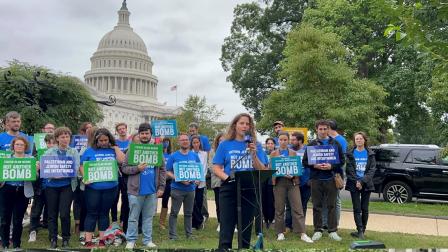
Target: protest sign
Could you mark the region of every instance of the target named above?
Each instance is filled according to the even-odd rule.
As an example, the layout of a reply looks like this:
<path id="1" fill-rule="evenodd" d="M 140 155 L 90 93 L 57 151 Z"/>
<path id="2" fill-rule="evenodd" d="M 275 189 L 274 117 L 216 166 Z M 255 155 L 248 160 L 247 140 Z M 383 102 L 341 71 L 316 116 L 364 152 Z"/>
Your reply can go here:
<path id="1" fill-rule="evenodd" d="M 320 145 L 318 146 L 307 146 L 306 149 L 308 160 L 308 162 L 310 165 L 327 163 L 332 164 L 339 164 L 340 162 L 338 151 L 338 149 L 331 145 Z"/>
<path id="2" fill-rule="evenodd" d="M 73 157 L 65 156 L 42 156 L 40 159 L 40 178 L 53 178 L 72 177 L 76 177 L 76 164 Z"/>
<path id="3" fill-rule="evenodd" d="M 152 131 L 154 137 L 158 137 L 162 136 L 167 137 L 177 137 L 178 134 L 177 129 L 177 125 L 176 120 L 153 120 L 155 121 L 151 121 Z"/>
<path id="4" fill-rule="evenodd" d="M 0 181 L 36 181 L 36 160 L 33 158 L 0 158 Z"/>
<path id="5" fill-rule="evenodd" d="M 43 149 L 47 149 L 47 146 L 45 140 L 46 133 L 35 133 L 34 136 L 34 140 L 35 146 L 37 151 Z"/>
<path id="6" fill-rule="evenodd" d="M 287 176 L 301 176 L 302 174 L 302 166 L 301 157 L 299 156 L 289 156 L 287 157 L 272 157 L 271 160 L 271 167 L 272 169 L 278 171 L 273 175 L 278 177 Z"/>
<path id="7" fill-rule="evenodd" d="M 182 161 L 174 163 L 173 167 L 175 178 L 176 178 L 176 182 L 183 181 L 205 181 L 205 176 L 203 168 L 201 163 L 188 161 Z"/>
<path id="8" fill-rule="evenodd" d="M 78 152 L 78 153 L 80 152 L 82 148 L 87 146 L 87 142 L 88 142 L 87 136 L 83 135 L 73 135 L 71 140 L 70 147 L 75 148 Z"/>
<path id="9" fill-rule="evenodd" d="M 7 158 L 11 157 L 12 153 L 12 151 L 8 151 L 0 150 L 0 158 Z"/>
<path id="10" fill-rule="evenodd" d="M 145 163 L 149 166 L 158 166 L 162 165 L 163 155 L 163 148 L 162 144 L 139 144 L 131 143 L 129 149 L 128 164 L 133 165 L 137 165 L 141 163 Z"/>
<path id="11" fill-rule="evenodd" d="M 101 161 L 85 161 L 83 164 L 84 174 L 83 178 L 85 182 L 93 183 L 95 182 L 118 181 L 118 166 L 116 160 L 103 160 Z"/>

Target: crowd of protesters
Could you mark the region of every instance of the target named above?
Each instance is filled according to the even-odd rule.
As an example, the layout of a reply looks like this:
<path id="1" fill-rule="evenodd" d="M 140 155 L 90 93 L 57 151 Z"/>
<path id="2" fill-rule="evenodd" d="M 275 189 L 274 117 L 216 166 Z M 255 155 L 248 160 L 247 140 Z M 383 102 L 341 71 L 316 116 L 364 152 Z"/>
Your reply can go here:
<path id="1" fill-rule="evenodd" d="M 38 235 L 39 229 L 48 228 L 49 248 L 57 248 L 61 239 L 61 247 L 70 247 L 70 236 L 75 235 L 85 248 L 105 247 L 111 243 L 109 239 L 110 230 L 120 230 L 126 242 L 126 249 L 135 248 L 139 233 L 143 234 L 143 243 L 148 249 L 157 247 L 153 240 L 153 220 L 156 213 L 158 198 L 161 198 L 161 210 L 157 227 L 167 231 L 167 239 L 178 240 L 177 219 L 181 206 L 183 207 L 183 228 L 187 239 L 194 239 L 193 229 L 202 230 L 208 218 L 207 185 L 204 180 L 183 181 L 176 177 L 176 168 L 180 162 L 200 163 L 203 170 L 201 174 L 209 174 L 211 178 L 210 187 L 214 191 L 219 235 L 218 249 L 231 249 L 234 233 L 240 231 L 243 238 L 243 248 L 249 248 L 253 222 L 257 235 L 260 231 L 260 224 L 269 229 L 272 225 L 279 241 L 293 238 L 295 234 L 301 242 L 312 243 L 318 241 L 326 231 L 330 239 L 339 241 L 343 239 L 337 234 L 341 207 L 339 179 L 346 181 L 345 189 L 351 193 L 356 231 L 351 233 L 353 237 L 364 239 L 368 218 L 368 209 L 370 194 L 374 189 L 372 179 L 375 169 L 375 156 L 369 148 L 367 135 L 362 132 L 354 133 L 352 146 L 341 136 L 335 120 L 316 120 L 315 127 L 316 138 L 306 143 L 304 134 L 300 132 L 286 132 L 282 121 L 273 122 L 274 136 L 266 139 L 264 146 L 257 140 L 254 120 L 249 114 L 243 113 L 236 116 L 230 123 L 226 132 L 217 134 L 210 143 L 208 137 L 199 133 L 199 124 L 190 123 L 188 133 L 179 133 L 176 139 L 166 137 L 154 138 L 150 123 L 141 123 L 135 133 L 131 135 L 126 123 L 116 124 L 114 133 L 105 128 L 99 128 L 88 122 L 80 123 L 79 131 L 75 133 L 65 126 L 57 127 L 49 122 L 42 126 L 46 148 L 44 152 L 40 152 L 32 145 L 32 138 L 21 131 L 21 115 L 13 111 L 5 115 L 3 125 L 5 132 L 0 133 L 0 150 L 3 154 L 2 159 L 11 158 L 15 159 L 36 157 L 37 177 L 35 181 L 6 181 L 0 183 L 0 235 L 2 248 L 21 248 L 22 224 L 27 207 L 31 204 L 29 235 L 29 243 L 45 238 Z M 235 176 L 239 171 L 268 170 L 273 169 L 271 159 L 299 156 L 302 169 L 300 175 L 274 176 L 261 185 L 262 205 L 254 190 L 243 191 L 241 196 L 247 199 L 241 203 L 242 230 L 237 230 L 237 189 Z M 129 163 L 130 143 L 145 145 L 159 144 L 163 146 L 163 159 L 160 165 L 150 165 L 146 163 Z M 95 182 L 85 181 L 85 167 L 95 161 L 113 161 L 118 167 L 113 181 Z M 47 156 L 57 160 L 70 160 L 75 172 L 72 176 L 39 177 L 40 161 Z M 309 152 L 317 147 L 334 148 L 337 162 L 314 163 Z M 308 237 L 306 230 L 307 204 L 312 201 L 313 234 Z M 81 148 L 73 145 L 75 136 L 86 135 L 86 141 Z M 257 215 L 257 208 L 262 209 L 263 218 Z M 174 151 L 174 142 L 177 142 L 178 150 Z M 73 209 L 74 231 L 71 224 Z"/>

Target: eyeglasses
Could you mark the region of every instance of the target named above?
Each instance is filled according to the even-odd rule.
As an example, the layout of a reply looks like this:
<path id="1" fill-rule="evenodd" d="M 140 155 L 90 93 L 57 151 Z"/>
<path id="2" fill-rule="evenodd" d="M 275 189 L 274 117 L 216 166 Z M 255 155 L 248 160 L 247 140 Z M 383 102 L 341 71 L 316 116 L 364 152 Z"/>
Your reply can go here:
<path id="1" fill-rule="evenodd" d="M 15 143 L 14 146 L 25 146 L 25 144 Z"/>

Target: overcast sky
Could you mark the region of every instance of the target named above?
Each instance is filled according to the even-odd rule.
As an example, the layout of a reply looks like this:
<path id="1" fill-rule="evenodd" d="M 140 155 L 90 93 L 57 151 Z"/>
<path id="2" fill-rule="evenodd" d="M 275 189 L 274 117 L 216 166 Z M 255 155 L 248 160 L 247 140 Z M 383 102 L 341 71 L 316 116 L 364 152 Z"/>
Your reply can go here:
<path id="1" fill-rule="evenodd" d="M 242 106 L 239 97 L 225 79 L 227 75 L 222 69 L 219 59 L 224 38 L 229 35 L 231 23 L 233 19 L 233 9 L 237 4 L 250 1 L 232 0 L 127 0 L 127 6 L 131 13 L 130 23 L 134 30 L 145 41 L 149 55 L 154 63 L 153 73 L 158 77 L 158 100 L 175 106 L 175 92 L 169 91 L 172 85 L 178 85 L 178 105 L 182 105 L 185 99 L 191 94 L 205 96 L 209 104 L 215 104 L 226 113 L 220 120 L 229 121 L 235 114 L 246 111 Z M 85 71 L 90 70 L 90 58 L 95 51 L 101 38 L 115 26 L 118 20 L 117 12 L 121 6 L 122 0 L 0 0 L 0 65 L 5 66 L 9 60 L 16 59 L 33 64 L 46 66 L 57 72 L 67 73 L 83 79 Z"/>

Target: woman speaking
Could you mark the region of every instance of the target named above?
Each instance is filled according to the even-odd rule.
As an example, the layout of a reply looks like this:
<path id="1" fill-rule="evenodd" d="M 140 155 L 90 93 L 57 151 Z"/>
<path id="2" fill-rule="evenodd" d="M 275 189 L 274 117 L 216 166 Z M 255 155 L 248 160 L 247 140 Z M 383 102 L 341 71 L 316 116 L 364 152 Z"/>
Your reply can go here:
<path id="1" fill-rule="evenodd" d="M 267 159 L 260 143 L 256 143 L 254 122 L 252 118 L 249 114 L 243 113 L 236 116 L 230 124 L 224 141 L 219 145 L 213 160 L 213 173 L 223 181 L 219 191 L 220 212 L 220 222 L 219 249 L 231 249 L 234 230 L 237 220 L 237 189 L 234 177 L 235 172 L 251 170 L 263 170 L 267 169 Z M 251 223 L 254 218 L 254 207 L 248 202 L 256 202 L 255 194 L 253 190 L 243 190 L 241 196 L 248 200 L 242 200 L 241 204 L 242 212 L 242 224 L 243 230 L 239 230 L 242 234 L 243 241 L 242 248 L 249 248 L 250 244 L 252 225 Z M 250 135 L 251 141 L 245 138 L 246 135 Z"/>

